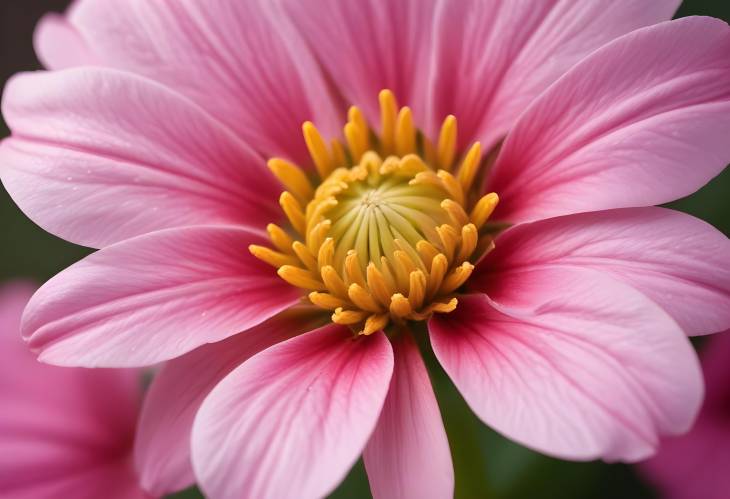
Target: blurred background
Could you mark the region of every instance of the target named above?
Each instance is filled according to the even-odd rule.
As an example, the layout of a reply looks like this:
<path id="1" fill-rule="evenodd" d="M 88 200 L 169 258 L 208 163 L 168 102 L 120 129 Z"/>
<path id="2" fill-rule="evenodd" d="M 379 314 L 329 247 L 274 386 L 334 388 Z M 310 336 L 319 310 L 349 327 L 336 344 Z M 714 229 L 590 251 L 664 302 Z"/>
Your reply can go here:
<path id="1" fill-rule="evenodd" d="M 456 474 L 456 497 L 461 498 L 489 497 L 494 499 L 539 498 L 648 498 L 659 497 L 651 485 L 646 483 L 634 467 L 600 462 L 574 463 L 547 458 L 507 441 L 489 430 L 475 418 L 444 374 L 431 357 L 429 366 L 449 436 Z M 88 250 L 55 238 L 30 222 L 18 209 L 4 190 L 0 188 L 0 282 L 15 278 L 30 278 L 41 283 L 86 254 Z M 40 69 L 32 47 L 32 34 L 36 21 L 47 11 L 63 11 L 69 0 L 0 0 L 0 81 L 4 82 L 15 72 Z M 670 206 L 708 221 L 730 236 L 730 168 L 699 192 Z M 685 0 L 676 16 L 707 15 L 730 21 L 730 0 Z M 339 498 L 370 498 L 369 489 L 363 466 L 360 462 L 332 497 Z M 176 496 L 182 498 L 200 497 L 196 490 L 190 490 Z M 5 124 L 0 117 L 0 138 L 9 134 Z"/>

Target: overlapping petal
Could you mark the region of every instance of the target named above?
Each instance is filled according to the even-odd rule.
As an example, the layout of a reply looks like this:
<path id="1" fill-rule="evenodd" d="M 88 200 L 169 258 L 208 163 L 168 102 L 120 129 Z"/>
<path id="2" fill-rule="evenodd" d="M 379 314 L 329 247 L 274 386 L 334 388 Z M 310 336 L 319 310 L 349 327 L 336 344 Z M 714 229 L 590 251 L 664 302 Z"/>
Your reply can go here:
<path id="1" fill-rule="evenodd" d="M 410 333 L 406 333 L 392 340 L 394 356 L 394 370 L 388 394 L 375 430 L 368 443 L 363 455 L 373 497 L 377 499 L 389 498 L 393 499 L 402 498 L 440 499 L 454 496 L 454 475 L 449 446 L 436 399 L 424 364 L 417 346 Z"/>
<path id="2" fill-rule="evenodd" d="M 326 130 L 333 131 L 339 124 L 338 113 L 317 64 L 294 29 L 289 24 L 275 2 L 264 0 L 167 0 L 151 2 L 144 0 L 80 0 L 69 16 L 69 21 L 92 46 L 99 59 L 106 65 L 147 76 L 183 93 L 226 124 L 264 156 L 282 155 L 297 160 L 306 160 L 306 152 L 299 127 L 306 120 L 312 120 Z"/>
<path id="3" fill-rule="evenodd" d="M 56 13 L 47 13 L 39 22 L 34 33 L 34 45 L 37 56 L 42 64 L 48 69 L 57 70 L 86 65 L 100 65 L 101 63 L 92 48 L 79 31 L 68 21 L 67 17 Z"/>
<path id="4" fill-rule="evenodd" d="M 0 397 L 3 407 L 0 415 L 0 491 L 4 497 L 28 499 L 43 497 L 94 497 L 105 494 L 116 499 L 146 498 L 140 487 L 128 458 L 140 402 L 139 372 L 128 370 L 106 370 L 62 369 L 38 363 L 21 339 L 19 328 L 22 311 L 33 290 L 32 285 L 12 284 L 0 287 Z"/>
<path id="5" fill-rule="evenodd" d="M 383 89 L 392 89 L 401 104 L 413 107 L 417 122 L 425 117 L 427 91 L 429 80 L 429 60 L 432 44 L 435 0 L 405 0 L 399 1 L 367 0 L 283 0 L 286 11 L 319 62 L 336 85 L 345 102 L 361 107 L 371 122 L 378 123 L 378 93 Z"/>
<path id="6" fill-rule="evenodd" d="M 702 401 L 702 377 L 694 351 L 679 326 L 653 302 L 630 287 L 593 270 L 543 268 L 538 270 L 512 272 L 490 295 L 462 296 L 456 312 L 433 316 L 429 325 L 434 352 L 470 406 L 486 424 L 522 444 L 560 458 L 635 461 L 651 455 L 657 447 L 660 435 L 683 433 L 690 427 Z"/>
<path id="7" fill-rule="evenodd" d="M 236 223 L 259 227 L 276 217 L 279 186 L 262 159 L 223 126 L 185 98 L 149 80 L 112 70 L 95 68 L 78 68 L 59 72 L 24 74 L 14 77 L 6 88 L 3 101 L 3 114 L 14 134 L 0 145 L 0 177 L 7 190 L 25 213 L 43 228 L 72 242 L 97 247 L 161 228 L 208 223 Z"/>
<path id="8" fill-rule="evenodd" d="M 393 352 L 382 331 L 367 337 L 354 338 L 347 327 L 331 324 L 322 328 L 274 346 L 254 356 L 232 372 L 206 398 L 195 420 L 193 431 L 193 461 L 195 472 L 205 493 L 213 497 L 240 497 L 273 498 L 288 497 L 313 498 L 325 496 L 342 480 L 363 449 L 374 427 L 386 396 L 393 368 Z"/>
<path id="9" fill-rule="evenodd" d="M 281 341 L 311 330 L 320 325 L 326 316 L 313 307 L 295 307 L 277 315 L 253 328 L 219 342 L 202 346 L 179 358 L 169 361 L 156 375 L 149 389 L 141 414 L 135 442 L 135 462 L 143 487 L 156 495 L 160 495 L 185 488 L 195 482 L 190 455 L 190 440 L 194 418 L 204 399 L 222 379 L 251 356 Z"/>
<path id="10" fill-rule="evenodd" d="M 575 66 L 532 103 L 507 137 L 496 164 L 488 188 L 500 194 L 502 200 L 495 217 L 515 223 L 583 211 L 660 204 L 692 193 L 720 172 L 730 161 L 730 144 L 726 134 L 730 121 L 730 27 L 718 19 L 695 17 L 666 22 L 630 33 L 596 51 Z"/>
<path id="11" fill-rule="evenodd" d="M 65 270 L 46 283 L 34 296 L 24 314 L 23 333 L 42 361 L 61 365 L 121 367 L 147 365 L 176 357 L 207 343 L 218 341 L 254 326 L 296 303 L 300 297 L 300 292 L 279 278 L 271 268 L 249 254 L 247 247 L 252 243 L 262 243 L 262 237 L 248 230 L 234 227 L 188 227 L 151 233 L 104 248 Z"/>
<path id="12" fill-rule="evenodd" d="M 501 281 L 500 272 L 551 266 L 589 268 L 607 272 L 636 288 L 664 308 L 689 335 L 713 333 L 730 328 L 730 240 L 712 226 L 691 216 L 668 209 L 649 207 L 611 210 L 560 217 L 516 226 L 499 237 L 494 251 L 482 262 L 470 283 L 473 289 L 488 291 L 492 283 Z"/>
<path id="13" fill-rule="evenodd" d="M 479 139 L 487 149 L 503 138 L 532 100 L 577 62 L 602 45 L 635 29 L 670 19 L 680 2 L 676 0 L 663 0 L 648 2 L 640 0 L 604 0 L 584 2 L 569 0 L 551 0 L 531 2 L 516 2 L 496 0 L 448 0 L 439 2 L 436 15 L 429 101 L 428 129 L 432 136 L 438 133 L 438 126 L 445 116 L 452 113 L 457 117 L 462 147 Z"/>

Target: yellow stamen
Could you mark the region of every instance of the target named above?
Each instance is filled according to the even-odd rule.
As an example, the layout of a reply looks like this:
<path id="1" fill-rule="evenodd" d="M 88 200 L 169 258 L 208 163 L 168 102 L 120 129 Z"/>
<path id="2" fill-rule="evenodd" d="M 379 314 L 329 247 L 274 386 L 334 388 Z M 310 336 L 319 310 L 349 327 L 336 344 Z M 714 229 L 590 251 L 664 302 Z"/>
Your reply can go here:
<path id="1" fill-rule="evenodd" d="M 413 311 L 409 300 L 399 293 L 397 293 L 392 295 L 391 302 L 389 307 L 390 313 L 399 318 L 405 318 L 411 315 Z"/>
<path id="2" fill-rule="evenodd" d="M 472 210 L 470 216 L 471 220 L 477 228 L 481 228 L 491 215 L 495 209 L 499 201 L 499 196 L 495 193 L 490 193 L 480 198 Z"/>
<path id="3" fill-rule="evenodd" d="M 344 129 L 344 142 L 336 139 L 328 143 L 310 121 L 302 126 L 305 143 L 321 180 L 315 186 L 304 168 L 280 158 L 272 158 L 267 165 L 285 188 L 279 202 L 291 226 L 285 229 L 273 224 L 266 226 L 273 249 L 251 244 L 249 250 L 253 255 L 276 268 L 282 279 L 306 292 L 311 303 L 332 313 L 332 322 L 349 326 L 357 333 L 367 335 L 385 329 L 392 320 L 399 328 L 411 321 L 427 320 L 433 313 L 450 313 L 459 304 L 456 295 L 472 273 L 475 264 L 494 247 L 494 231 L 483 229 L 500 199 L 493 193 L 478 197 L 475 184 L 481 169 L 486 168 L 478 142 L 466 151 L 457 150 L 457 120 L 453 115 L 444 119 L 436 142 L 415 128 L 412 111 L 407 106 L 399 109 L 392 92 L 385 90 L 379 96 L 381 119 L 379 135 L 367 122 L 360 108 L 351 106 Z M 452 174 L 458 158 L 459 168 Z"/>
<path id="4" fill-rule="evenodd" d="M 309 290 L 318 290 L 322 291 L 327 289 L 321 281 L 316 278 L 316 276 L 309 271 L 301 268 L 290 265 L 285 265 L 280 267 L 277 272 L 279 276 L 293 286 Z"/>
<path id="5" fill-rule="evenodd" d="M 468 152 L 462 163 L 458 173 L 458 178 L 464 191 L 468 191 L 471 187 L 481 162 L 481 155 L 482 157 L 480 142 L 475 142 Z"/>
<path id="6" fill-rule="evenodd" d="M 444 121 L 441 128 L 438 141 L 437 154 L 438 167 L 446 171 L 450 171 L 451 169 L 456 152 L 457 128 L 457 120 L 453 115 L 449 115 Z"/>
<path id="7" fill-rule="evenodd" d="M 278 158 L 273 158 L 268 161 L 267 165 L 272 172 L 282 184 L 284 188 L 292 192 L 297 197 L 300 202 L 305 203 L 309 202 L 314 194 L 314 190 L 309 180 L 301 169 L 297 166 L 285 160 Z"/>
<path id="8" fill-rule="evenodd" d="M 311 292 L 308 296 L 311 302 L 316 305 L 323 308 L 330 310 L 334 310 L 348 306 L 349 306 L 349 302 L 345 300 L 339 298 L 331 294 L 327 293 L 315 292 Z"/>
<path id="9" fill-rule="evenodd" d="M 332 315 L 333 322 L 344 325 L 352 325 L 360 323 L 365 320 L 368 314 L 362 311 L 344 310 L 338 307 Z"/>
<path id="10" fill-rule="evenodd" d="M 402 107 L 397 116 L 395 141 L 396 147 L 396 152 L 400 157 L 415 152 L 416 134 L 413 122 L 412 111 L 407 107 Z"/>
<path id="11" fill-rule="evenodd" d="M 353 303 L 362 310 L 373 312 L 378 312 L 382 310 L 380 306 L 376 302 L 370 293 L 363 287 L 358 284 L 354 283 L 348 287 L 348 295 Z"/>
<path id="12" fill-rule="evenodd" d="M 365 322 L 364 327 L 361 333 L 363 335 L 370 335 L 374 333 L 383 329 L 388 324 L 389 320 L 389 314 L 379 314 L 377 315 L 370 315 Z"/>
<path id="13" fill-rule="evenodd" d="M 300 233 L 304 233 L 306 224 L 304 215 L 301 206 L 294 196 L 286 190 L 281 194 L 279 202 L 282 208 L 289 221 L 296 231 Z"/>
<path id="14" fill-rule="evenodd" d="M 334 167 L 333 163 L 324 141 L 316 127 L 308 121 L 303 124 L 302 128 L 306 144 L 320 177 L 324 179 L 333 171 Z"/>
<path id="15" fill-rule="evenodd" d="M 389 155 L 395 152 L 395 133 L 398 108 L 396 100 L 392 92 L 388 90 L 382 90 L 379 95 L 379 99 L 381 116 L 381 141 L 384 155 Z"/>
<path id="16" fill-rule="evenodd" d="M 308 269 L 316 273 L 319 267 L 317 261 L 311 253 L 306 245 L 305 245 L 299 241 L 295 241 L 292 247 L 295 253 L 302 263 L 304 263 L 307 268 Z"/>
<path id="17" fill-rule="evenodd" d="M 464 284 L 473 271 L 474 267 L 470 262 L 464 262 L 461 266 L 457 267 L 447 275 L 442 284 L 440 290 L 441 294 L 448 294 L 454 291 Z"/>
<path id="18" fill-rule="evenodd" d="M 299 262 L 295 257 L 278 252 L 266 247 L 258 245 L 252 244 L 249 247 L 249 251 L 256 257 L 274 267 L 278 268 L 284 265 L 295 265 Z"/>
<path id="19" fill-rule="evenodd" d="M 267 225 L 267 230 L 269 237 L 276 248 L 281 252 L 289 254 L 293 254 L 291 247 L 293 243 L 293 239 L 282 229 L 276 225 L 271 223 Z"/>

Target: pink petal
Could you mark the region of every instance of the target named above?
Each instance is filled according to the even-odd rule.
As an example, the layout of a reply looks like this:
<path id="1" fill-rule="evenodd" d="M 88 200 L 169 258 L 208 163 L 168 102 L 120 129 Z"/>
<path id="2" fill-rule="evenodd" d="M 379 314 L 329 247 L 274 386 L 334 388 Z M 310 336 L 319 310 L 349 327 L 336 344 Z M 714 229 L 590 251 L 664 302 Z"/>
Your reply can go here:
<path id="1" fill-rule="evenodd" d="M 705 424 L 701 419 L 689 434 L 664 440 L 657 456 L 646 462 L 641 464 L 641 469 L 656 486 L 662 499 L 726 499 L 730 484 L 727 471 L 730 467 L 730 447 L 728 443 L 730 436 L 727 426 L 727 421 L 723 421 L 724 425 Z"/>
<path id="2" fill-rule="evenodd" d="M 272 347 L 256 355 L 228 375 L 207 397 L 195 419 L 192 442 L 193 464 L 202 489 L 211 497 L 244 497 L 269 498 L 296 497 L 305 499 L 325 496 L 334 489 L 357 459 L 374 428 L 388 390 L 393 367 L 393 355 L 388 341 L 382 331 L 367 337 L 354 338 L 348 328 L 332 324 Z"/>
<path id="3" fill-rule="evenodd" d="M 2 110 L 14 135 L 0 146 L 0 158 L 3 165 L 0 176 L 7 190 L 28 216 L 48 231 L 76 243 L 97 247 L 158 229 L 186 225 L 214 223 L 237 223 L 261 227 L 268 221 L 280 216 L 277 201 L 281 189 L 263 160 L 225 128 L 188 100 L 151 81 L 109 69 L 81 68 L 58 72 L 23 74 L 12 78 L 5 91 Z"/>
<path id="4" fill-rule="evenodd" d="M 133 0 L 108 1 L 104 0 L 85 0 L 70 15 L 70 21 L 93 46 L 100 59 L 108 65 L 152 78 L 184 94 L 233 129 L 241 137 L 265 156 L 284 155 L 300 161 L 307 157 L 300 127 L 305 120 L 312 120 L 331 132 L 341 123 L 316 62 L 274 2 L 263 0 L 211 0 L 202 3 L 196 0 L 172 0 L 152 2 Z"/>
<path id="5" fill-rule="evenodd" d="M 692 430 L 685 435 L 664 439 L 657 455 L 640 465 L 640 470 L 646 474 L 662 492 L 662 496 L 671 499 L 724 499 L 730 487 L 730 478 L 726 472 L 730 467 L 730 433 L 728 405 L 730 390 L 728 383 L 730 379 L 730 333 L 727 332 L 713 336 L 702 348 L 702 364 L 707 387 L 707 396 L 697 421 Z"/>
<path id="6" fill-rule="evenodd" d="M 70 24 L 65 16 L 54 13 L 49 13 L 41 18 L 34 32 L 34 45 L 37 56 L 43 65 L 47 68 L 56 70 L 85 65 L 99 65 L 98 58 L 86 41 L 75 27 Z"/>
<path id="7" fill-rule="evenodd" d="M 486 295 L 463 296 L 455 313 L 434 316 L 428 325 L 435 354 L 472 409 L 484 422 L 513 440 L 534 449 L 560 458 L 635 461 L 648 457 L 657 449 L 659 436 L 685 432 L 691 425 L 702 400 L 702 378 L 694 351 L 680 328 L 658 306 L 630 287 L 593 270 L 551 269 L 516 271 L 504 277 L 503 284 L 489 299 Z"/>
<path id="8" fill-rule="evenodd" d="M 379 123 L 378 92 L 387 88 L 394 92 L 400 104 L 413 106 L 417 122 L 425 116 L 429 63 L 435 0 L 408 0 L 396 1 L 374 0 L 285 0 L 285 4 L 292 20 L 342 94 L 346 103 L 359 105 L 372 123 Z"/>
<path id="9" fill-rule="evenodd" d="M 675 20 L 633 32 L 601 48 L 578 64 L 533 102 L 506 139 L 488 187 L 499 193 L 502 201 L 495 217 L 515 223 L 578 212 L 612 208 L 660 204 L 692 193 L 720 172 L 730 160 L 730 145 L 726 132 L 730 124 L 730 27 L 721 20 L 695 17 Z"/>
<path id="10" fill-rule="evenodd" d="M 435 24 L 435 47 L 432 71 L 430 129 L 432 134 L 437 133 L 441 121 L 448 114 L 457 115 L 462 147 L 478 139 L 488 148 L 504 137 L 522 111 L 526 109 L 532 100 L 572 66 L 600 46 L 632 30 L 671 18 L 680 0 L 645 1 L 641 0 L 616 0 L 584 2 L 551 0 L 532 2 L 514 2 L 495 0 L 458 0 L 440 2 Z"/>
<path id="11" fill-rule="evenodd" d="M 218 341 L 254 326 L 297 302 L 300 297 L 299 291 L 279 278 L 273 269 L 250 255 L 247 248 L 250 243 L 263 243 L 263 238 L 243 228 L 227 227 L 190 227 L 156 232 L 121 242 L 98 251 L 52 278 L 37 292 L 26 309 L 22 329 L 31 347 L 38 352 L 40 361 L 61 365 L 123 367 L 149 365 L 178 356 L 207 343 Z"/>
<path id="12" fill-rule="evenodd" d="M 309 331 L 321 324 L 322 316 L 319 310 L 311 307 L 297 307 L 283 312 L 249 330 L 233 336 L 223 341 L 202 346 L 179 358 L 169 361 L 155 377 L 146 397 L 139 423 L 135 445 L 135 460 L 143 488 L 159 496 L 191 486 L 195 481 L 190 456 L 190 440 L 194 418 L 204 399 L 216 385 L 234 369 L 254 354 L 290 337 Z"/>
<path id="13" fill-rule="evenodd" d="M 16 487 L 16 485 L 5 487 L 0 483 L 0 490 L 5 498 L 16 499 L 61 498 L 88 499 L 106 498 L 111 499 L 152 499 L 149 495 L 139 488 L 131 466 L 123 461 L 109 464 L 88 464 L 73 472 L 64 472 L 59 476 L 51 478 L 42 477 L 36 474 L 33 480 Z"/>
<path id="14" fill-rule="evenodd" d="M 688 215 L 666 209 L 650 208 L 621 209 L 566 216 L 516 226 L 497 239 L 496 248 L 483 262 L 470 284 L 475 288 L 489 293 L 489 284 L 499 279 L 495 275 L 504 270 L 512 271 L 547 266 L 591 268 L 609 273 L 639 290 L 665 309 L 689 335 L 712 333 L 730 328 L 730 240 L 712 226 Z"/>
<path id="15" fill-rule="evenodd" d="M 449 446 L 436 399 L 424 364 L 418 348 L 410 334 L 406 332 L 392 342 L 395 360 L 393 373 L 388 394 L 375 430 L 364 452 L 364 460 L 374 498 L 403 498 L 440 499 L 454 496 L 454 475 Z"/>
<path id="16" fill-rule="evenodd" d="M 128 459 L 132 444 L 140 399 L 139 372 L 130 370 L 108 370 L 62 369 L 38 363 L 22 340 L 19 328 L 22 310 L 34 290 L 30 285 L 13 284 L 0 287 L 0 398 L 2 405 L 0 416 L 0 492 L 3 497 L 24 498 L 53 497 L 97 497 L 104 489 L 117 491 L 118 498 L 144 497 Z"/>

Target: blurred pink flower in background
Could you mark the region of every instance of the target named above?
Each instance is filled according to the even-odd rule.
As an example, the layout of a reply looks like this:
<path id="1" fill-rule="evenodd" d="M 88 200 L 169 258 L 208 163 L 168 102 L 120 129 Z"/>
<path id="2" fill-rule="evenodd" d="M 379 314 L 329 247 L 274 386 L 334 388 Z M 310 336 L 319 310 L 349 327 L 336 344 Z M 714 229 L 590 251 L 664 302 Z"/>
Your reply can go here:
<path id="1" fill-rule="evenodd" d="M 36 293 L 25 313 L 22 333 L 42 361 L 61 365 L 129 367 L 168 361 L 153 383 L 142 411 L 135 460 L 144 486 L 158 495 L 198 481 L 210 497 L 320 497 L 335 488 L 362 452 L 375 497 L 449 497 L 454 487 L 449 447 L 426 369 L 406 320 L 424 320 L 435 355 L 476 414 L 497 431 L 529 447 L 561 458 L 636 461 L 653 454 L 660 437 L 689 429 L 702 400 L 701 372 L 687 337 L 730 328 L 730 242 L 710 225 L 678 212 L 651 207 L 690 194 L 719 173 L 730 160 L 730 27 L 710 17 L 670 20 L 678 1 L 517 2 L 341 0 L 323 1 L 80 1 L 65 15 L 45 18 L 37 34 L 38 53 L 52 71 L 14 76 L 6 88 L 2 108 L 13 135 L 0 146 L 0 179 L 23 211 L 46 230 L 99 251 L 54 277 Z M 385 206 L 391 225 L 374 222 L 367 233 L 354 217 L 328 227 L 313 193 L 319 179 L 332 189 L 364 188 L 362 173 L 373 186 L 392 171 L 371 166 L 396 150 L 398 172 L 418 167 L 440 190 L 418 187 L 416 175 L 400 187 L 422 204 L 440 203 L 444 211 L 410 214 L 406 225 Z M 350 254 L 336 270 L 313 228 L 323 228 L 343 258 L 347 248 L 373 254 L 418 227 L 425 213 L 433 223 L 412 246 L 384 257 L 394 274 L 406 269 L 405 287 L 382 294 L 377 275 Z M 424 288 L 434 282 L 445 296 L 424 309 Z M 331 147 L 312 126 L 301 128 L 306 119 L 315 122 L 324 136 L 347 139 Z M 399 109 L 381 89 L 391 89 L 410 109 Z M 343 134 L 337 128 L 347 114 L 343 101 L 355 104 Z M 252 245 L 284 278 L 246 250 Z M 334 167 L 358 164 L 343 178 Z M 382 332 L 388 320 L 400 326 Z M 484 258 L 469 258 L 480 247 Z"/>
<path id="2" fill-rule="evenodd" d="M 691 431 L 685 435 L 663 439 L 658 453 L 652 459 L 640 464 L 641 471 L 660 489 L 662 498 L 671 499 L 726 499 L 730 490 L 730 331 L 711 337 L 702 350 L 701 359 L 706 385 L 706 397 L 701 411 Z"/>
<path id="3" fill-rule="evenodd" d="M 92 370 L 80 368 L 61 368 L 38 363 L 20 337 L 20 320 L 23 308 L 35 290 L 33 286 L 23 283 L 12 283 L 0 286 L 0 426 L 0 497 L 7 499 L 67 498 L 92 499 L 103 497 L 114 499 L 151 498 L 140 487 L 132 464 L 131 453 L 142 392 L 140 373 L 136 370 Z"/>

